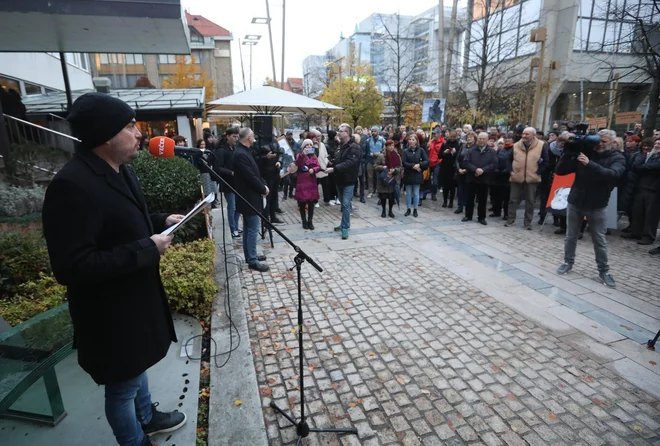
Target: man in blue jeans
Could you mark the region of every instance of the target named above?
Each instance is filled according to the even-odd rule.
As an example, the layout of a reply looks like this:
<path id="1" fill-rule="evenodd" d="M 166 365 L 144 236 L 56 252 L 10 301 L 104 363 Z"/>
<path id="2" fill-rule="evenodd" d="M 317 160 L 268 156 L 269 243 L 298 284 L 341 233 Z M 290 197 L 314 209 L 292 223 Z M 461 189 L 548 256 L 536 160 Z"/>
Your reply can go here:
<path id="1" fill-rule="evenodd" d="M 244 231 L 243 236 L 243 245 L 245 260 L 249 268 L 261 272 L 265 272 L 269 270 L 268 264 L 263 263 L 267 258 L 263 255 L 257 255 L 257 243 L 260 224 L 260 215 L 253 210 L 256 209 L 259 213 L 263 213 L 263 200 L 270 192 L 260 174 L 259 169 L 250 149 L 255 141 L 254 134 L 250 128 L 244 127 L 239 132 L 239 141 L 236 147 L 234 158 L 234 185 L 237 192 L 243 196 L 247 203 L 237 196 L 236 208 L 243 216 Z"/>
<path id="2" fill-rule="evenodd" d="M 564 262 L 557 270 L 557 274 L 566 274 L 571 270 L 575 260 L 575 252 L 581 224 L 586 216 L 589 225 L 600 279 L 608 287 L 615 288 L 616 284 L 609 271 L 606 237 L 607 225 L 606 210 L 612 190 L 618 183 L 626 168 L 626 161 L 623 155 L 612 148 L 612 143 L 616 137 L 616 133 L 611 130 L 606 129 L 599 131 L 600 143 L 588 156 L 584 153 L 571 150 L 572 142 L 567 143 L 554 171 L 558 175 L 566 175 L 575 172 L 575 179 L 568 197 L 567 216 L 567 230 L 564 251 Z"/>
<path id="3" fill-rule="evenodd" d="M 234 186 L 233 178 L 234 174 L 233 170 L 235 147 L 238 140 L 239 132 L 239 127 L 229 127 L 225 133 L 225 138 L 219 142 L 219 147 L 214 152 L 215 157 L 213 167 L 216 172 L 231 186 Z M 236 198 L 234 193 L 222 184 L 220 184 L 220 190 L 223 191 L 227 202 L 227 216 L 232 237 L 235 238 L 240 237 L 240 231 L 238 226 L 240 215 L 236 210 Z"/>
<path id="4" fill-rule="evenodd" d="M 53 273 L 58 282 L 67 287 L 67 297 L 73 328 L 73 344 L 77 351 L 78 362 L 97 384 L 105 386 L 105 413 L 117 442 L 120 446 L 151 446 L 149 435 L 176 430 L 186 423 L 186 415 L 178 412 L 160 412 L 151 401 L 146 370 L 165 357 L 171 343 L 177 340 L 171 313 L 159 273 L 159 261 L 172 242 L 172 235 L 162 235 L 163 230 L 181 220 L 183 216 L 149 212 L 137 177 L 128 164 L 137 157 L 141 135 L 135 120 L 135 112 L 125 102 L 102 93 L 87 93 L 77 98 L 70 109 L 67 118 L 75 135 L 81 140 L 75 154 L 51 181 L 46 192 L 42 215 L 44 232 Z M 107 442 L 92 431 L 88 437 L 87 443 Z"/>
<path id="5" fill-rule="evenodd" d="M 332 165 L 326 169 L 326 173 L 334 175 L 335 182 L 338 188 L 341 205 L 342 216 L 340 226 L 336 227 L 334 231 L 341 231 L 342 240 L 348 239 L 348 230 L 350 227 L 350 214 L 352 206 L 353 191 L 357 180 L 360 163 L 362 159 L 362 152 L 359 145 L 355 141 L 352 135 L 352 128 L 347 124 L 341 124 L 336 135 L 340 138 L 340 147 Z"/>

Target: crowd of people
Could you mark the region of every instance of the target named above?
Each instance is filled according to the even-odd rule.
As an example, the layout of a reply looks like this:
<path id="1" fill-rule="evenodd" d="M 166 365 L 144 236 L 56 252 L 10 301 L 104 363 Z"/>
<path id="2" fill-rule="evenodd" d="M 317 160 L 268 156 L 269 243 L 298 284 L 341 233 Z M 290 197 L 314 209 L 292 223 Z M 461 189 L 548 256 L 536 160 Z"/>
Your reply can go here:
<path id="1" fill-rule="evenodd" d="M 588 228 L 594 243 L 599 272 L 605 285 L 614 286 L 607 262 L 607 226 L 606 211 L 612 189 L 618 186 L 618 211 L 628 217 L 629 226 L 622 231 L 622 237 L 648 245 L 654 242 L 660 216 L 660 131 L 644 138 L 641 125 L 621 136 L 606 128 L 597 133 L 600 141 L 592 152 L 584 153 L 563 149 L 574 144 L 575 129 L 568 125 L 555 124 L 547 134 L 530 127 L 519 126 L 511 131 L 467 125 L 453 129 L 439 124 L 428 133 L 422 128 L 374 126 L 369 129 L 342 124 L 336 131 L 329 130 L 325 136 L 317 129 L 302 131 L 297 141 L 290 130 L 284 136 L 285 145 L 274 139 L 265 148 L 253 143 L 247 147 L 255 163 L 253 167 L 270 191 L 265 211 L 274 223 L 279 223 L 279 202 L 289 199 L 297 200 L 302 227 L 314 231 L 314 209 L 322 202 L 328 206 L 341 206 L 341 223 L 335 228 L 344 239 L 348 239 L 353 197 L 365 204 L 368 199 L 377 198 L 382 218 L 394 218 L 394 204 L 405 201 L 404 217 L 418 217 L 426 199 L 442 200 L 442 207 L 462 215 L 463 223 L 475 220 L 483 226 L 493 219 L 501 219 L 505 227 L 516 226 L 519 205 L 524 201 L 522 228 L 532 231 L 535 213 L 541 226 L 548 216 L 548 200 L 555 175 L 576 174 L 565 208 L 550 210 L 556 234 L 565 236 L 565 263 L 557 270 L 563 274 L 570 272 L 575 258 L 575 245 Z M 207 147 L 217 147 L 216 167 L 229 181 L 239 174 L 230 162 L 236 142 L 230 139 L 239 133 L 239 128 L 230 128 L 216 146 L 213 140 L 205 142 Z M 227 196 L 230 226 L 233 237 L 240 237 L 235 197 L 230 192 Z M 266 270 L 267 265 L 259 263 L 255 248 L 250 255 L 246 247 L 246 260 L 252 269 Z M 660 253 L 658 247 L 651 250 L 651 255 Z M 264 192 L 255 186 L 253 192 Z"/>

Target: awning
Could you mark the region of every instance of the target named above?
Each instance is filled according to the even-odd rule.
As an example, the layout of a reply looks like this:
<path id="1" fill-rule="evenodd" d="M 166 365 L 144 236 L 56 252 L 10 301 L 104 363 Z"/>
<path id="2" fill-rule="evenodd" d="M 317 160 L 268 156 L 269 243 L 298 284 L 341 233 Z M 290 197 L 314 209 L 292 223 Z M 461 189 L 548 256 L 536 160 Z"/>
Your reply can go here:
<path id="1" fill-rule="evenodd" d="M 295 113 L 301 113 L 305 114 L 316 113 L 326 113 L 332 111 L 343 110 L 340 107 L 291 92 L 268 86 L 261 87 L 239 93 L 213 101 L 207 104 L 207 111 L 212 114 L 215 111 L 221 111 L 244 112 L 260 114 Z"/>
<path id="2" fill-rule="evenodd" d="M 152 0 L 148 1 L 132 0 L 68 0 L 30 1 L 10 0 L 0 2 L 0 52 L 61 52 L 114 53 L 143 53 L 190 54 L 189 31 L 182 13 L 181 0 Z"/>
<path id="3" fill-rule="evenodd" d="M 205 88 L 174 89 L 128 89 L 110 90 L 108 94 L 126 102 L 136 111 L 139 120 L 142 115 L 165 114 L 173 115 L 185 113 L 194 117 L 202 117 L 204 109 Z M 58 92 L 39 95 L 30 95 L 23 98 L 23 102 L 27 110 L 30 115 L 51 113 L 63 116 L 67 115 L 67 101 L 65 92 Z M 93 90 L 72 91 L 73 100 L 85 93 Z"/>

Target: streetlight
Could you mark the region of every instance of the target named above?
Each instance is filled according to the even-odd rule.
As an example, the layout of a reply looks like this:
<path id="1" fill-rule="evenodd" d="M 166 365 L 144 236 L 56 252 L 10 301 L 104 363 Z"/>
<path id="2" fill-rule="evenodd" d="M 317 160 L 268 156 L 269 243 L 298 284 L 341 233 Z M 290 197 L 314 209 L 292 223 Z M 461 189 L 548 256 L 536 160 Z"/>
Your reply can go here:
<path id="1" fill-rule="evenodd" d="M 249 46 L 250 50 L 250 64 L 249 68 L 250 74 L 250 89 L 252 89 L 252 47 L 258 44 L 258 40 L 244 40 L 241 45 L 245 45 Z"/>
<path id="2" fill-rule="evenodd" d="M 268 26 L 268 30 L 270 43 L 271 58 L 273 75 L 273 85 L 277 88 L 276 74 L 273 44 L 272 32 L 271 23 L 271 19 L 269 5 L 269 0 L 266 0 L 266 17 L 253 17 L 252 23 L 257 24 L 265 24 Z"/>

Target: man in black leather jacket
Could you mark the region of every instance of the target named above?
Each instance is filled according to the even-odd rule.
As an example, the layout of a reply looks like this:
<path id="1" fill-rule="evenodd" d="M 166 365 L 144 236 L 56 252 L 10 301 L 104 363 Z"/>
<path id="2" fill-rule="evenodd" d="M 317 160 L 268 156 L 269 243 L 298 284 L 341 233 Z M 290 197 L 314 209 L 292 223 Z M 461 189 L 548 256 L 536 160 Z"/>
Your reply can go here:
<path id="1" fill-rule="evenodd" d="M 612 149 L 612 143 L 616 137 L 615 131 L 605 129 L 598 133 L 601 139 L 600 145 L 596 147 L 591 155 L 591 159 L 583 153 L 575 154 L 565 148 L 555 170 L 557 175 L 576 174 L 568 199 L 567 216 L 567 231 L 564 250 L 564 263 L 556 270 L 560 274 L 566 274 L 571 270 L 575 259 L 575 251 L 582 221 L 586 216 L 589 223 L 600 278 L 606 286 L 613 288 L 617 285 L 609 272 L 606 237 L 607 226 L 606 211 L 612 190 L 618 183 L 626 168 L 626 162 L 624 156 L 619 152 Z"/>

